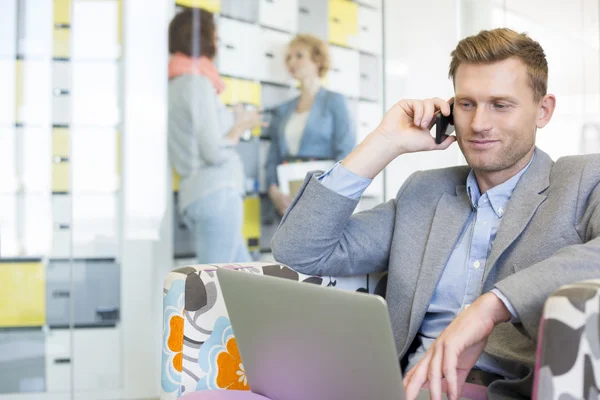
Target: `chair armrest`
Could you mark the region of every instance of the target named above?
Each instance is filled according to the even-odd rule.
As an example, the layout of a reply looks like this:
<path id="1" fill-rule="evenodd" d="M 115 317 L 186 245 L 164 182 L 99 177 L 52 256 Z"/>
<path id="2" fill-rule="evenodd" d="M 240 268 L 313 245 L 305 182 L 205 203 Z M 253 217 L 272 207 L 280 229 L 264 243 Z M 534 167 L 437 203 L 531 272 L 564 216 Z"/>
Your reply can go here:
<path id="1" fill-rule="evenodd" d="M 600 280 L 591 280 L 563 286 L 549 297 L 545 304 L 539 334 L 536 369 L 533 394 L 533 398 L 541 400 L 559 398 L 597 398 L 600 391 L 596 382 L 600 382 L 600 370 L 597 366 L 600 361 L 600 322 L 599 318 L 600 302 Z"/>
<path id="2" fill-rule="evenodd" d="M 161 400 L 171 400 L 176 399 L 186 393 L 203 390 L 226 389 L 248 390 L 247 382 L 239 377 L 243 376 L 243 370 L 238 370 L 241 361 L 215 270 L 224 267 L 237 269 L 241 273 L 252 273 L 272 276 L 325 286 L 365 292 L 369 291 L 373 292 L 376 286 L 382 291 L 381 276 L 370 278 L 366 276 L 346 277 L 342 278 L 310 276 L 301 274 L 284 265 L 273 263 L 249 263 L 230 265 L 195 265 L 176 269 L 170 272 L 165 279 L 163 295 L 163 329 L 161 373 Z"/>

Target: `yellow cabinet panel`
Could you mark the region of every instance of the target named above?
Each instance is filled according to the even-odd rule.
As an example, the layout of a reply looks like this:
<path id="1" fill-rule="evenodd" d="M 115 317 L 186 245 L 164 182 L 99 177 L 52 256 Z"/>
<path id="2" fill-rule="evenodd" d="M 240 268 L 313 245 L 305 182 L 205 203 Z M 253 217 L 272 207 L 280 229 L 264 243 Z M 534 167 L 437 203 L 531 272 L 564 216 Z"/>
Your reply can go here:
<path id="1" fill-rule="evenodd" d="M 71 25 L 71 0 L 54 0 L 54 25 Z"/>
<path id="2" fill-rule="evenodd" d="M 54 28 L 54 45 L 53 56 L 57 58 L 68 58 L 70 55 L 70 42 L 69 44 L 70 36 L 70 29 L 66 28 Z"/>
<path id="3" fill-rule="evenodd" d="M 0 290 L 0 327 L 10 327 L 41 326 L 45 324 L 45 311 L 46 307 L 45 302 L 45 276 L 44 265 L 40 263 L 0 263 L 0 282 L 2 282 L 2 290 Z"/>
<path id="4" fill-rule="evenodd" d="M 258 250 L 260 246 L 261 228 L 261 215 L 260 198 L 256 196 L 257 197 L 247 197 L 244 201 L 244 220 L 242 230 L 243 235 L 250 251 Z"/>
<path id="5" fill-rule="evenodd" d="M 57 193 L 61 193 L 68 192 L 70 188 L 69 182 L 69 178 L 70 166 L 69 162 L 54 162 L 52 166 L 52 192 Z"/>
<path id="6" fill-rule="evenodd" d="M 180 6 L 196 8 L 201 8 L 211 12 L 216 13 L 220 12 L 221 6 L 221 0 L 176 0 L 176 4 Z"/>
<path id="7" fill-rule="evenodd" d="M 233 78 L 225 77 L 224 79 L 226 86 L 225 90 L 224 90 L 221 95 L 222 102 L 228 105 L 233 105 L 239 103 L 248 103 L 260 107 L 261 103 L 261 89 L 260 84 L 256 82 Z"/>
<path id="8" fill-rule="evenodd" d="M 348 47 L 354 47 L 357 45 L 358 33 L 358 4 L 345 0 L 329 0 L 329 41 L 333 44 Z"/>
<path id="9" fill-rule="evenodd" d="M 53 128 L 52 137 L 52 156 L 67 157 L 69 156 L 69 130 L 66 128 Z"/>
<path id="10" fill-rule="evenodd" d="M 173 182 L 173 190 L 174 192 L 178 192 L 181 178 L 175 170 L 173 168 L 172 174 L 173 174 L 172 178 Z"/>
<path id="11" fill-rule="evenodd" d="M 223 78 L 226 86 L 225 90 L 221 93 L 221 99 L 225 105 L 234 105 L 240 103 L 245 103 L 252 104 L 259 108 L 261 107 L 261 88 L 260 84 L 252 81 L 227 77 Z M 260 136 L 261 132 L 261 127 L 255 127 L 252 132 L 254 136 Z"/>

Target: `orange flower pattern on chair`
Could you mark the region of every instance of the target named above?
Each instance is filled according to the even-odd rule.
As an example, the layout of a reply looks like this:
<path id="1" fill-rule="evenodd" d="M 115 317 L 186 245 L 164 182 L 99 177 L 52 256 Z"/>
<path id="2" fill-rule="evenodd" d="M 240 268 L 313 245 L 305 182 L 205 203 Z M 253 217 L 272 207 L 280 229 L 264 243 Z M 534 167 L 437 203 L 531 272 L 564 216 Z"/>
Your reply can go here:
<path id="1" fill-rule="evenodd" d="M 172 360 L 173 367 L 180 372 L 182 371 L 183 359 L 183 355 L 184 321 L 183 317 L 178 315 L 173 315 L 169 322 L 170 328 L 170 332 L 167 343 L 168 348 L 172 351 L 175 355 Z"/>
<path id="2" fill-rule="evenodd" d="M 229 319 L 226 317 L 219 317 L 215 324 L 213 332 L 209 338 L 202 346 L 199 351 L 198 360 L 200 367 L 207 373 L 203 378 L 199 380 L 197 385 L 196 390 L 212 390 L 216 389 L 239 390 L 250 390 L 241 358 Z"/>

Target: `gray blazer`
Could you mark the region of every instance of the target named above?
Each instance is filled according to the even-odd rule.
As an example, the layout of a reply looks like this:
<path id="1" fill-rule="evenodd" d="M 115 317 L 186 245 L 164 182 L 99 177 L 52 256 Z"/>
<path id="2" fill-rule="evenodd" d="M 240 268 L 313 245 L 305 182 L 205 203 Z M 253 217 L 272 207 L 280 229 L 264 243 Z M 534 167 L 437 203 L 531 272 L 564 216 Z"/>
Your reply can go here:
<path id="1" fill-rule="evenodd" d="M 436 285 L 471 210 L 465 187 L 469 167 L 454 167 L 444 169 L 415 172 L 403 185 L 395 198 L 370 210 L 352 215 L 358 202 L 340 195 L 322 186 L 315 175 L 308 175 L 301 190 L 284 217 L 272 243 L 274 258 L 303 273 L 340 276 L 389 271 L 386 295 L 398 351 L 401 358 L 407 353 L 422 322 Z M 537 333 L 545 299 L 561 285 L 581 280 L 600 277 L 600 155 L 562 157 L 555 164 L 549 156 L 538 149 L 536 157 L 517 185 L 500 226 L 487 262 L 482 291 L 486 292 L 496 287 L 509 299 L 521 319 L 520 324 L 504 323 L 497 326 L 490 337 L 485 352 L 522 379 L 514 381 L 496 381 L 488 387 L 488 396 L 492 399 L 528 398 L 531 392 Z"/>

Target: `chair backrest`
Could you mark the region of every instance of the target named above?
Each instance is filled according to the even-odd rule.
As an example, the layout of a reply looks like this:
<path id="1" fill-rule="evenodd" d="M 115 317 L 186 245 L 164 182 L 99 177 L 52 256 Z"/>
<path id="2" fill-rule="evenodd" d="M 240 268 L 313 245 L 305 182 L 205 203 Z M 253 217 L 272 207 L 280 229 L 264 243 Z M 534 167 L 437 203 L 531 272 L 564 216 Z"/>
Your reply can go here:
<path id="1" fill-rule="evenodd" d="M 242 273 L 252 273 L 272 276 L 325 286 L 381 294 L 385 293 L 386 276 L 382 274 L 340 278 L 309 276 L 300 274 L 284 265 L 275 263 L 247 263 L 232 265 L 198 265 L 179 268 L 170 272 L 166 278 L 164 286 L 163 312 L 162 369 L 161 377 L 162 385 L 162 400 L 175 399 L 186 393 L 202 390 L 229 389 L 238 390 L 249 390 L 242 364 L 216 274 L 216 268 L 229 268 L 238 270 Z"/>

